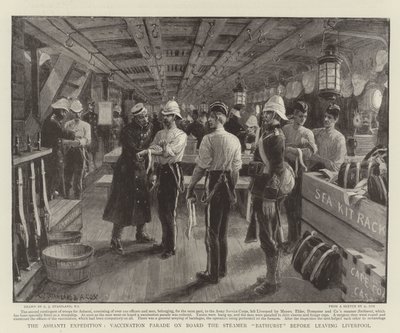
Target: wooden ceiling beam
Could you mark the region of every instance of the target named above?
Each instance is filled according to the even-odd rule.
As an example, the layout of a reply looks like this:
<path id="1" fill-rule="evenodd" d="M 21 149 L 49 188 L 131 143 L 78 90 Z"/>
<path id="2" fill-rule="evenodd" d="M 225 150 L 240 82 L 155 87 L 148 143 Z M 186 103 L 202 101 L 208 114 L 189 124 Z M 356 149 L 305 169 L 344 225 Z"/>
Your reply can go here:
<path id="1" fill-rule="evenodd" d="M 58 28 L 45 18 L 30 17 L 26 19 L 25 31 L 26 33 L 34 36 L 50 47 L 56 50 L 60 53 L 64 54 L 70 57 L 96 73 L 109 73 L 112 69 L 103 62 L 96 54 L 91 52 L 79 43 L 75 42 L 73 46 L 69 48 L 65 47 L 63 43 L 67 38 L 66 32 Z M 135 89 L 141 97 L 145 99 L 150 99 L 139 86 L 132 82 L 130 78 L 125 75 L 121 72 L 115 74 L 115 83 L 123 88 Z"/>
<path id="2" fill-rule="evenodd" d="M 195 43 L 192 49 L 185 71 L 178 89 L 178 96 L 188 86 L 190 81 L 196 73 L 195 73 L 201 65 L 209 50 L 216 38 L 215 38 L 220 32 L 226 23 L 227 19 L 218 19 L 214 20 L 210 19 L 202 19 L 197 33 Z"/>
<path id="3" fill-rule="evenodd" d="M 270 49 L 266 52 L 230 74 L 220 79 L 217 83 L 213 85 L 214 89 L 218 90 L 220 88 L 229 84 L 237 79 L 239 72 L 242 76 L 248 73 L 254 71 L 261 66 L 272 61 L 273 62 L 281 55 L 295 48 L 299 39 L 300 33 L 304 42 L 315 37 L 322 34 L 324 27 L 324 23 L 323 19 L 313 19 L 313 21 L 309 23 L 305 26 L 297 30 L 289 36 Z"/>
<path id="4" fill-rule="evenodd" d="M 168 84 L 167 79 L 165 74 L 166 70 L 165 58 L 164 53 L 162 42 L 162 31 L 160 22 L 159 18 L 154 17 L 150 18 L 145 19 L 146 28 L 149 39 L 153 52 L 157 66 L 157 68 L 161 82 L 162 91 L 162 95 L 165 98 L 169 98 L 166 95 Z"/>
<path id="5" fill-rule="evenodd" d="M 160 92 L 162 96 L 166 96 L 166 92 L 164 88 L 162 83 L 160 74 L 161 70 L 158 66 L 156 59 L 151 47 L 150 42 L 150 38 L 148 32 L 146 28 L 146 24 L 142 18 L 125 18 L 127 25 L 127 29 L 129 34 L 135 41 L 141 53 L 148 68 L 156 83 L 157 87 Z M 137 61 L 134 62 L 137 63 Z"/>
<path id="6" fill-rule="evenodd" d="M 269 33 L 276 27 L 279 21 L 278 20 L 254 19 L 245 27 L 230 46 L 217 60 L 210 68 L 201 79 L 193 88 L 196 89 L 208 83 L 216 77 L 213 76 L 220 76 L 226 67 L 230 67 L 232 62 L 236 62 L 238 58 L 242 56 L 256 44 L 260 42 L 260 38 Z"/>

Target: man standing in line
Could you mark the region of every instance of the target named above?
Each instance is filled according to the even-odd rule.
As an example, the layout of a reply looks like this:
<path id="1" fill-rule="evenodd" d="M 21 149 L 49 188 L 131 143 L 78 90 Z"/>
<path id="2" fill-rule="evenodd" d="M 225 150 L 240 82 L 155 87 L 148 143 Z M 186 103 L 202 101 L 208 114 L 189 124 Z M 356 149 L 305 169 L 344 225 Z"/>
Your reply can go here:
<path id="1" fill-rule="evenodd" d="M 69 193 L 72 186 L 74 191 L 75 199 L 81 199 L 82 193 L 82 185 L 86 163 L 88 162 L 87 153 L 87 148 L 91 142 L 91 129 L 89 124 L 81 120 L 81 117 L 83 108 L 81 103 L 77 98 L 71 102 L 70 109 L 74 115 L 75 118 L 65 123 L 65 129 L 75 133 L 75 140 L 73 141 L 66 154 L 65 163 L 65 183 L 66 197 L 69 198 Z"/>
<path id="2" fill-rule="evenodd" d="M 346 142 L 345 138 L 342 133 L 335 129 L 335 126 L 339 118 L 340 108 L 337 104 L 330 104 L 325 112 L 324 121 L 324 127 L 315 129 L 313 131 L 316 143 L 319 152 L 315 154 L 310 159 L 313 164 L 312 169 L 314 170 L 324 168 L 337 172 L 342 164 L 347 153 Z"/>
<path id="3" fill-rule="evenodd" d="M 204 125 L 201 121 L 198 114 L 198 110 L 194 109 L 192 113 L 193 122 L 189 124 L 186 131 L 187 135 L 188 135 L 192 134 L 197 140 L 197 146 L 196 148 L 198 149 L 205 134 L 205 129 Z"/>
<path id="4" fill-rule="evenodd" d="M 75 140 L 74 132 L 64 129 L 61 122 L 69 111 L 70 102 L 65 98 L 61 98 L 51 105 L 53 109 L 52 114 L 44 121 L 41 132 L 42 145 L 45 147 L 52 148 L 52 153 L 45 159 L 46 163 L 46 172 L 48 195 L 50 200 L 58 194 L 65 196 L 64 169 L 64 156 L 62 139 Z"/>
<path id="5" fill-rule="evenodd" d="M 246 133 L 246 129 L 241 124 L 239 119 L 241 118 L 240 111 L 234 108 L 229 112 L 229 118 L 227 122 L 225 123 L 224 127 L 226 131 L 234 135 L 239 138 L 240 142 L 243 143 L 244 137 Z"/>
<path id="6" fill-rule="evenodd" d="M 207 173 L 206 188 L 206 195 L 203 201 L 206 205 L 206 212 L 205 216 L 206 230 L 205 241 L 207 253 L 207 266 L 206 271 L 197 273 L 198 279 L 209 283 L 218 283 L 220 278 L 224 277 L 227 273 L 227 256 L 228 252 L 227 243 L 227 231 L 230 208 L 236 202 L 235 192 L 235 188 L 239 175 L 239 171 L 242 165 L 241 156 L 241 146 L 238 138 L 224 129 L 224 125 L 227 121 L 228 107 L 223 103 L 218 101 L 211 104 L 209 108 L 209 117 L 208 121 L 211 133 L 206 135 L 203 139 L 199 149 L 199 155 L 196 160 L 196 165 L 187 192 L 187 200 L 191 200 L 195 199 L 194 189 L 199 180 Z"/>
<path id="7" fill-rule="evenodd" d="M 176 211 L 179 192 L 184 190 L 184 179 L 180 164 L 182 159 L 187 141 L 187 137 L 186 133 L 179 129 L 176 124 L 176 119 L 182 119 L 179 107 L 176 101 L 173 100 L 168 102 L 162 112 L 164 129 L 158 131 L 149 149 L 138 152 L 138 158 L 142 158 L 147 155 L 156 157 L 155 161 L 158 162 L 158 181 L 159 183 L 157 196 L 158 198 L 158 212 L 162 227 L 162 239 L 161 244 L 155 245 L 155 249 L 162 251 L 161 259 L 166 259 L 175 255 L 177 230 L 176 221 Z"/>
<path id="8" fill-rule="evenodd" d="M 255 217 L 259 225 L 259 231 L 260 245 L 265 254 L 266 259 L 267 273 L 266 275 L 257 279 L 260 284 L 254 289 L 255 293 L 261 295 L 271 294 L 277 291 L 281 284 L 281 279 L 279 265 L 280 259 L 282 255 L 282 244 L 280 214 L 279 209 L 280 203 L 286 195 L 290 193 L 294 186 L 295 181 L 294 176 L 294 172 L 288 164 L 284 162 L 285 138 L 280 126 L 280 122 L 287 119 L 283 100 L 280 96 L 276 95 L 270 98 L 265 105 L 261 115 L 263 131 L 256 151 L 254 155 L 254 163 L 260 162 L 260 173 L 255 173 L 251 189 Z"/>
<path id="9" fill-rule="evenodd" d="M 82 115 L 82 120 L 86 122 L 90 125 L 91 129 L 91 142 L 88 148 L 88 150 L 90 161 L 90 170 L 88 171 L 93 171 L 97 169 L 96 160 L 96 154 L 98 150 L 99 145 L 98 142 L 98 135 L 97 131 L 98 121 L 98 115 L 95 111 L 95 103 L 96 102 L 92 101 L 88 103 L 88 111 Z"/>
<path id="10" fill-rule="evenodd" d="M 137 153 L 149 147 L 152 139 L 152 126 L 148 118 L 148 111 L 141 102 L 131 108 L 132 118 L 131 122 L 122 129 L 120 136 L 122 151 L 114 170 L 113 179 L 111 187 L 111 193 L 105 208 L 103 216 L 103 220 L 114 223 L 111 241 L 111 248 L 119 254 L 124 254 L 121 239 L 123 228 L 131 225 L 136 226 L 136 240 L 140 243 L 148 243 L 154 241 L 144 230 L 145 224 L 151 221 L 150 194 L 147 173 L 148 159 L 138 159 Z"/>
<path id="11" fill-rule="evenodd" d="M 288 241 L 284 247 L 286 252 L 292 252 L 300 235 L 301 200 L 301 191 L 302 175 L 305 170 L 307 172 L 306 165 L 311 156 L 317 151 L 317 147 L 315 143 L 313 132 L 309 129 L 303 126 L 307 118 L 309 110 L 308 104 L 302 101 L 297 101 L 294 106 L 293 123 L 285 125 L 282 129 L 285 136 L 285 158 L 293 169 L 295 173 L 296 177 L 295 187 L 285 200 L 285 204 L 288 222 Z"/>

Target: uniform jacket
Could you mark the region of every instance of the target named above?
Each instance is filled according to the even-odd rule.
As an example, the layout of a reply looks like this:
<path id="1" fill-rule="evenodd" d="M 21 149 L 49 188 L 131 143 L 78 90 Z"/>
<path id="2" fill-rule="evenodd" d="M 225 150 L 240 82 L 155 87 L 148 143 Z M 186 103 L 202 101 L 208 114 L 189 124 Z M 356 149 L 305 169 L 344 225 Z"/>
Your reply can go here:
<path id="1" fill-rule="evenodd" d="M 89 148 L 90 151 L 97 152 L 98 150 L 98 116 L 95 112 L 89 111 L 82 115 L 82 120 L 86 122 L 90 125 L 91 129 L 91 133 L 92 139 L 91 144 Z"/>
<path id="2" fill-rule="evenodd" d="M 294 174 L 290 166 L 284 161 L 285 141 L 284 135 L 281 129 L 277 127 L 271 127 L 261 136 L 260 140 L 268 162 L 268 170 L 263 175 L 255 177 L 252 188 L 252 193 L 254 196 L 269 200 L 276 200 L 283 194 L 288 194 L 286 193 L 282 193 L 282 186 L 286 185 L 287 181 L 293 181 L 294 186 Z M 261 157 L 259 147 L 257 147 L 254 156 L 254 162 L 262 162 L 265 164 Z M 286 179 L 289 177 L 293 179 Z"/>
<path id="3" fill-rule="evenodd" d="M 149 184 L 146 172 L 148 160 L 140 161 L 137 160 L 136 154 L 141 151 L 149 148 L 152 138 L 152 128 L 151 124 L 145 127 L 141 127 L 133 121 L 122 129 L 120 138 L 122 149 L 121 155 L 115 166 L 110 196 L 104 211 L 103 219 L 123 226 L 134 225 L 140 225 L 151 221 Z"/>

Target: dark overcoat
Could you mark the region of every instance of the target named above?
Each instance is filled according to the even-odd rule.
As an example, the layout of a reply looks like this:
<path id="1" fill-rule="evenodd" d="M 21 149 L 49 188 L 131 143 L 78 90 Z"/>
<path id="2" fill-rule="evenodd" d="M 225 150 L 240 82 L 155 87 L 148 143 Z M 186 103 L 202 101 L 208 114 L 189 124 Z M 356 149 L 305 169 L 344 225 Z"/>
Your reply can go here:
<path id="1" fill-rule="evenodd" d="M 104 220 L 118 224 L 122 226 L 140 225 L 151 221 L 149 183 L 146 171 L 148 160 L 147 158 L 142 161 L 138 161 L 136 154 L 140 151 L 149 148 L 152 138 L 152 125 L 141 127 L 133 121 L 122 129 L 120 139 L 122 150 L 121 154 L 115 166 L 110 196 L 106 205 L 103 216 Z"/>

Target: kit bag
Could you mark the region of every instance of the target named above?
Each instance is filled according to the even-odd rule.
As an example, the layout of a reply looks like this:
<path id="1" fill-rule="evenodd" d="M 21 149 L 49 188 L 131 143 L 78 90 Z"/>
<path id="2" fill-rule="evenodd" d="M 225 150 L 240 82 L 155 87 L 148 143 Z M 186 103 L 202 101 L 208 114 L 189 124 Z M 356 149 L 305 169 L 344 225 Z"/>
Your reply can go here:
<path id="1" fill-rule="evenodd" d="M 387 179 L 386 175 L 371 175 L 368 179 L 368 184 L 367 182 L 368 190 L 368 195 L 370 199 L 371 200 L 375 202 L 383 205 L 387 205 L 388 199 L 388 186 Z"/>
<path id="2" fill-rule="evenodd" d="M 315 232 L 309 233 L 307 230 L 297 244 L 292 259 L 292 263 L 296 271 L 300 273 L 304 279 L 310 281 L 317 289 L 324 289 L 332 282 L 337 281 L 340 274 L 339 264 L 340 256 L 336 245 L 330 246 L 317 237 Z"/>
<path id="3" fill-rule="evenodd" d="M 379 173 L 379 166 L 377 162 L 373 160 L 368 161 L 356 162 L 346 162 L 342 164 L 339 170 L 338 177 L 338 185 L 343 188 L 347 189 L 351 189 L 355 188 L 358 183 L 362 180 L 368 178 L 372 174 Z"/>
<path id="4" fill-rule="evenodd" d="M 368 179 L 372 175 L 380 175 L 380 164 L 387 164 L 387 148 L 380 145 L 377 145 L 367 154 L 361 162 L 346 162 L 341 165 L 338 176 L 338 185 L 342 187 L 347 189 L 351 189 L 355 188 L 358 183 L 364 179 Z"/>

